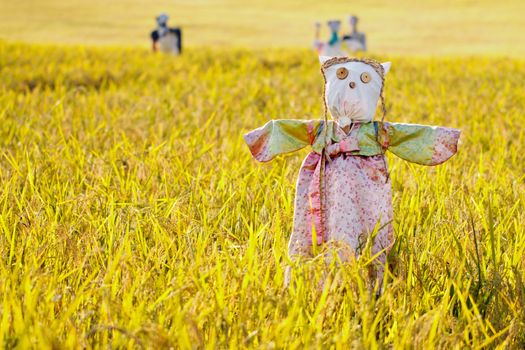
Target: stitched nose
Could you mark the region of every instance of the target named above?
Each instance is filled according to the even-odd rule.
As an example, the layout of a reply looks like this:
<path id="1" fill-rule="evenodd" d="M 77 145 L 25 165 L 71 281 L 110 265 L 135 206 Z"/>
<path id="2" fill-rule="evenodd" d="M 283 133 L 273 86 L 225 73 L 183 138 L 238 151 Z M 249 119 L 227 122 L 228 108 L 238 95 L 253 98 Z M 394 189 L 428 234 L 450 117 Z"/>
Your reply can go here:
<path id="1" fill-rule="evenodd" d="M 352 89 L 354 89 L 356 87 L 356 83 L 352 81 L 352 82 L 349 83 L 349 87 Z"/>

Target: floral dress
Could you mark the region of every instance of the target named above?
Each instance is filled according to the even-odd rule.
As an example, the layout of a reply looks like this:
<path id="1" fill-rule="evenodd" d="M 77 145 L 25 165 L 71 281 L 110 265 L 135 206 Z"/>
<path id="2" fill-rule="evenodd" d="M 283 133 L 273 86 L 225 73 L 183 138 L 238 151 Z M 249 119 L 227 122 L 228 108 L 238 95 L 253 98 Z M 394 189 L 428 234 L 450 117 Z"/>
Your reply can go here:
<path id="1" fill-rule="evenodd" d="M 270 161 L 278 155 L 299 150 L 310 145 L 312 150 L 303 161 L 297 181 L 294 208 L 293 230 L 289 244 L 289 253 L 291 257 L 310 255 L 314 244 L 334 242 L 341 248 L 338 252 L 341 259 L 348 259 L 347 254 L 358 254 L 373 233 L 372 253 L 377 256 L 377 278 L 382 279 L 383 269 L 387 254 L 394 242 L 391 186 L 384 152 L 389 151 L 407 161 L 423 165 L 436 165 L 444 162 L 456 153 L 460 133 L 458 129 L 411 124 L 370 122 L 353 124 L 348 134 L 334 121 L 328 121 L 328 129 L 324 131 L 324 120 L 272 120 L 263 126 L 244 135 L 245 140 L 254 158 L 262 162 Z M 321 153 L 325 145 L 324 136 L 329 137 L 328 158 L 322 169 Z"/>

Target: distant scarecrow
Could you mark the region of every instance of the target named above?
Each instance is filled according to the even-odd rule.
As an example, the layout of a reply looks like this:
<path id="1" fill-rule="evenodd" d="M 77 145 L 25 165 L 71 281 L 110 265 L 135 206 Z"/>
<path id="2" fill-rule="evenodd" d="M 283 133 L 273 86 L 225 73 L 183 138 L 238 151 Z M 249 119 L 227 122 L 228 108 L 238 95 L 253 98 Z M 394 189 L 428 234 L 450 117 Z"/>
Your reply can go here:
<path id="1" fill-rule="evenodd" d="M 168 15 L 163 13 L 156 18 L 157 23 L 157 27 L 151 34 L 152 43 L 152 47 L 153 51 L 157 51 L 160 49 L 161 52 L 170 53 L 176 55 L 182 54 L 182 33 L 180 27 L 174 27 L 170 28 L 167 23 L 169 18 Z"/>

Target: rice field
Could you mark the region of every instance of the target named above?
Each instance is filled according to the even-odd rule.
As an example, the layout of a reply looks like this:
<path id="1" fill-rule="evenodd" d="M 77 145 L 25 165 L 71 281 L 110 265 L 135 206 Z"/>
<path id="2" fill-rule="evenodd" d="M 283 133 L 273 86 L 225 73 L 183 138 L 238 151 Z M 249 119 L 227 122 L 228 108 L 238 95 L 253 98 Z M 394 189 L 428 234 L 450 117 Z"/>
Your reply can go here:
<path id="1" fill-rule="evenodd" d="M 294 182 L 306 149 L 262 165 L 252 159 L 241 135 L 275 118 L 322 118 L 322 79 L 316 57 L 310 51 L 297 49 L 261 50 L 191 49 L 177 59 L 138 49 L 44 46 L 0 42 L 0 345 L 7 349 L 143 348 L 374 349 L 390 348 L 399 349 L 525 348 L 525 126 L 525 60 L 503 58 L 412 58 L 408 56 L 375 57 L 394 64 L 386 80 L 387 120 L 458 127 L 463 131 L 459 153 L 440 167 L 423 167 L 389 156 L 394 197 L 396 242 L 384 294 L 377 298 L 370 290 L 367 274 L 370 257 L 365 254 L 351 264 L 326 266 L 316 258 L 297 266 L 287 258 L 287 242 L 292 226 Z M 284 288 L 284 270 L 291 263 L 294 272 L 291 288 Z"/>

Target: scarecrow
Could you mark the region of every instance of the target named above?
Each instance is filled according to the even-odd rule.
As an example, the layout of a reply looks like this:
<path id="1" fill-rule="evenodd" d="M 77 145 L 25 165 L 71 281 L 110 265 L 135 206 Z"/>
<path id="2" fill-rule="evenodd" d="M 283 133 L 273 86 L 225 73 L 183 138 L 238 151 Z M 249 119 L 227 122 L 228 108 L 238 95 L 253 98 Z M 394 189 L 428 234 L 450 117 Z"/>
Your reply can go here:
<path id="1" fill-rule="evenodd" d="M 156 17 L 157 24 L 157 28 L 151 33 L 152 44 L 152 48 L 155 53 L 159 48 L 161 52 L 170 53 L 176 55 L 180 55 L 182 52 L 182 30 L 178 27 L 168 27 L 167 21 L 168 23 L 169 16 L 163 13 Z"/>
<path id="2" fill-rule="evenodd" d="M 289 243 L 289 254 L 292 259 L 311 255 L 313 245 L 327 245 L 344 262 L 359 255 L 365 245 L 371 246 L 372 253 L 375 257 L 373 275 L 381 285 L 387 255 L 394 242 L 391 184 L 385 152 L 388 151 L 407 161 L 423 165 L 431 166 L 443 163 L 456 153 L 460 131 L 453 128 L 384 122 L 386 112 L 383 94 L 384 80 L 391 66 L 389 62 L 382 64 L 374 60 L 343 57 L 320 57 L 322 73 L 325 81 L 324 91 L 324 120 L 272 120 L 263 126 L 244 135 L 245 140 L 254 158 L 259 161 L 266 162 L 279 155 L 292 152 L 310 146 L 312 150 L 305 158 L 300 169 L 296 187 L 293 228 Z M 379 99 L 381 103 L 381 120 L 373 121 Z M 328 112 L 332 120 L 328 121 Z"/>

